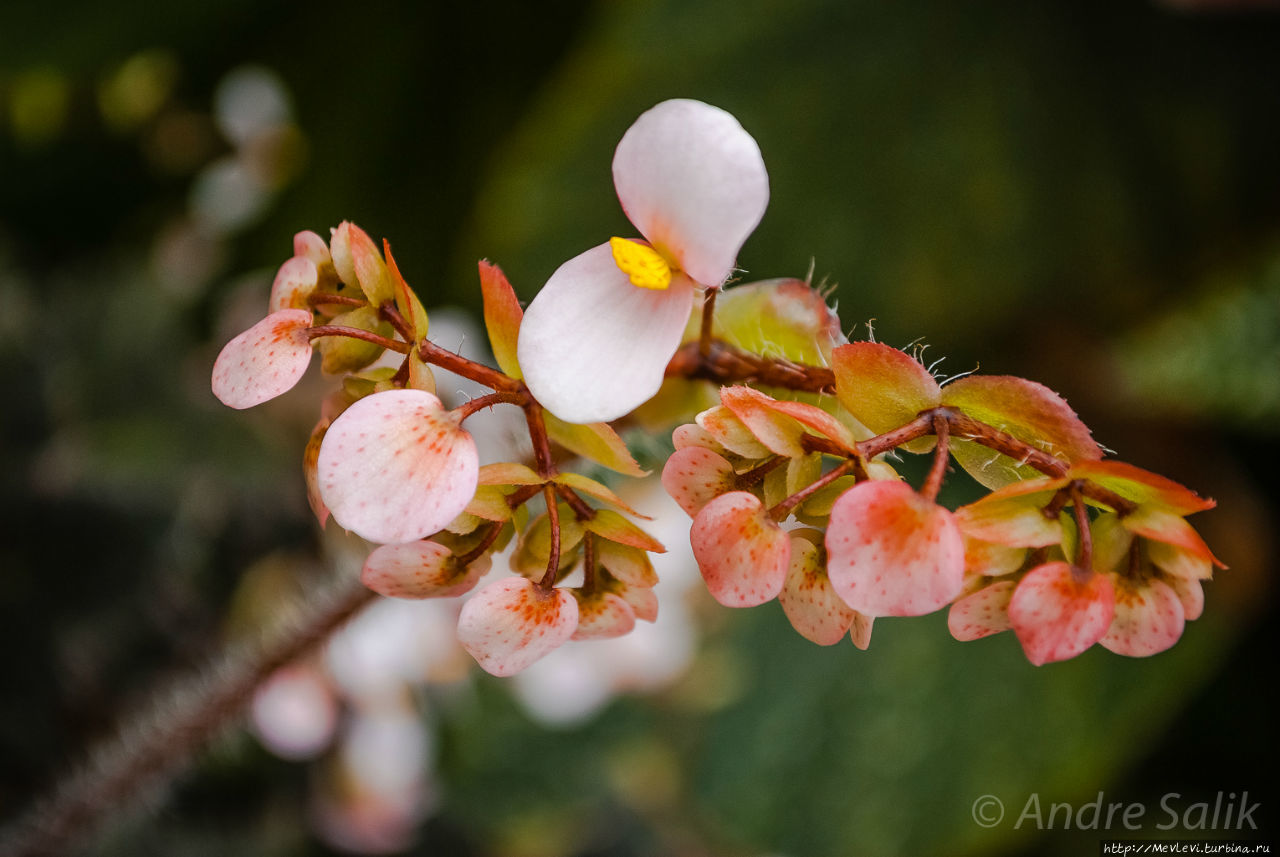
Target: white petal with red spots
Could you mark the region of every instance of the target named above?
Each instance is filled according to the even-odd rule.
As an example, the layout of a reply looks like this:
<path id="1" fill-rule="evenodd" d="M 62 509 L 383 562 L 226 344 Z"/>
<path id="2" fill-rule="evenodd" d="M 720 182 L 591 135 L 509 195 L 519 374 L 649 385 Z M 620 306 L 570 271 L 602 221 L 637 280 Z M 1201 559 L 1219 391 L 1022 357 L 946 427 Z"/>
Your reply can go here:
<path id="1" fill-rule="evenodd" d="M 611 592 L 598 591 L 585 596 L 580 590 L 573 590 L 578 602 L 578 626 L 571 639 L 577 640 L 588 639 L 602 639 L 618 637 L 628 633 L 635 627 L 636 615 L 634 609 L 624 598 Z"/>
<path id="2" fill-rule="evenodd" d="M 311 358 L 312 348 L 306 333 L 312 322 L 312 313 L 301 309 L 285 309 L 271 314 L 230 341 L 222 350 L 214 364 L 212 375 L 212 391 L 219 400 L 232 408 L 245 409 L 273 398 L 293 388 L 305 373 Z"/>
<path id="3" fill-rule="evenodd" d="M 308 309 L 308 299 L 316 289 L 318 282 L 317 266 L 311 259 L 301 256 L 295 256 L 283 263 L 274 279 L 269 302 L 269 312 L 275 312 L 287 308 Z"/>
<path id="4" fill-rule="evenodd" d="M 759 605 L 775 598 L 783 588 L 789 566 L 791 545 L 789 537 L 767 514 L 760 500 L 752 494 L 739 491 L 725 494 L 705 505 L 693 522 L 690 535 L 694 555 L 710 593 L 721 604 L 731 607 L 747 607 Z"/>
<path id="5" fill-rule="evenodd" d="M 954 599 L 963 587 L 964 545 L 952 513 L 915 493 L 906 483 L 873 480 L 856 485 L 835 500 L 825 540 L 828 554 L 828 574 L 837 593 L 852 608 L 871 617 L 921 615 L 935 611 Z"/>
<path id="6" fill-rule="evenodd" d="M 355 403 L 333 422 L 323 440 L 317 465 L 322 496 L 336 523 L 371 541 L 383 543 L 410 542 L 440 531 L 463 511 L 476 491 L 479 470 L 478 453 L 473 439 L 433 394 L 417 390 L 396 390 L 373 394 Z"/>
<path id="7" fill-rule="evenodd" d="M 1158 578 L 1136 583 L 1117 576 L 1114 582 L 1115 594 L 1115 611 L 1113 620 L 1107 632 L 1100 641 L 1101 645 L 1118 654 L 1135 657 L 1146 657 L 1166 650 L 1174 645 L 1182 635 L 1185 623 L 1184 608 L 1177 592 Z"/>
<path id="8" fill-rule="evenodd" d="M 1069 563 L 1058 561 L 1032 568 L 1017 586 L 1008 607 L 1010 621 L 1028 659 L 1036 665 L 1069 659 L 1088 649 L 1106 633 L 1115 613 L 1115 594 L 1108 575 L 1074 569 Z"/>
<path id="9" fill-rule="evenodd" d="M 491 564 L 488 556 L 481 557 L 464 568 L 459 566 L 449 548 L 436 542 L 419 540 L 405 543 L 383 545 L 372 552 L 363 566 L 361 580 L 367 587 L 387 597 L 414 599 L 457 596 L 469 591 L 488 570 Z"/>
<path id="10" fill-rule="evenodd" d="M 1015 581 L 1003 580 L 986 586 L 958 600 L 951 606 L 948 616 L 948 627 L 954 638 L 961 641 L 970 641 L 1008 630 L 1012 627 L 1008 614 L 1008 606 L 1015 588 Z"/>
<path id="11" fill-rule="evenodd" d="M 734 489 L 737 484 L 733 467 L 726 459 L 709 449 L 697 446 L 690 446 L 678 450 L 668 458 L 662 473 L 662 484 L 669 494 L 690 517 L 695 517 L 704 506 L 716 497 Z"/>
<path id="12" fill-rule="evenodd" d="M 788 619 L 797 632 L 818 645 L 828 646 L 839 642 L 850 629 L 857 614 L 834 591 L 823 567 L 820 549 L 806 538 L 791 537 L 791 559 L 783 590 L 779 595 L 779 601 Z"/>
<path id="13" fill-rule="evenodd" d="M 479 591 L 465 603 L 459 616 L 457 632 L 459 641 L 485 671 L 497 676 L 510 676 L 523 670 L 571 638 L 578 625 L 578 602 L 570 592 L 562 589 L 545 590 L 524 577 L 509 577 L 493 582 Z"/>

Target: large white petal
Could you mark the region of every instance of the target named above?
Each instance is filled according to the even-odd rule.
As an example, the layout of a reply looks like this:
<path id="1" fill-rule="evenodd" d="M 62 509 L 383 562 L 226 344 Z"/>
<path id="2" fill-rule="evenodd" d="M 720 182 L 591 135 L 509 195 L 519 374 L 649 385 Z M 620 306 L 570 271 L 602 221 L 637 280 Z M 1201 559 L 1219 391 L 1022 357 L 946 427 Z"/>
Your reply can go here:
<path id="1" fill-rule="evenodd" d="M 525 381 L 535 398 L 556 416 L 571 423 L 605 422 L 622 416 L 653 396 L 661 385 L 667 363 L 678 347 L 692 307 L 695 288 L 688 278 L 678 273 L 667 290 L 637 288 L 614 262 L 610 246 L 604 243 L 583 253 L 558 267 L 527 309 L 519 334 L 518 359 Z"/>
<path id="2" fill-rule="evenodd" d="M 758 145 L 731 114 L 702 102 L 680 98 L 662 102 L 639 117 L 619 142 L 613 162 L 613 176 L 619 199 L 629 219 L 654 246 L 672 258 L 695 282 L 718 287 L 732 271 L 740 248 L 762 218 L 769 199 L 768 177 Z"/>

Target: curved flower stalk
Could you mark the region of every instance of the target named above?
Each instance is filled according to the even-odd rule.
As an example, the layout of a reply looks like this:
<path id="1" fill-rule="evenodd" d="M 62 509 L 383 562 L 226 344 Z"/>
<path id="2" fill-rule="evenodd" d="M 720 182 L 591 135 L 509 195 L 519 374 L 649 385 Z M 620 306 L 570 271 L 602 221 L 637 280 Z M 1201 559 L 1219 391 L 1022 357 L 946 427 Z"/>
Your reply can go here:
<path id="1" fill-rule="evenodd" d="M 644 240 L 615 237 L 568 261 L 555 271 L 529 307 L 519 341 L 519 360 L 531 393 L 550 411 L 570 423 L 608 421 L 623 416 L 658 392 L 668 362 L 680 343 L 698 289 L 718 289 L 733 271 L 739 249 L 763 216 L 769 197 L 768 177 L 757 144 L 729 113 L 701 102 L 679 99 L 662 102 L 641 116 L 624 135 L 613 158 L 613 177 L 620 204 Z"/>

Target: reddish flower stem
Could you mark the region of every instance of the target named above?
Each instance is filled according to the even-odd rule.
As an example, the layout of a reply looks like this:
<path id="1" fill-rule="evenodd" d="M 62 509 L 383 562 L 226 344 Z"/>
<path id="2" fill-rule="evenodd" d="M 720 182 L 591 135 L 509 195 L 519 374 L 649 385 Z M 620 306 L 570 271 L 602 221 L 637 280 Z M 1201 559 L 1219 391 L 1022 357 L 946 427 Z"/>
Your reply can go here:
<path id="1" fill-rule="evenodd" d="M 380 316 L 390 323 L 404 341 L 413 342 L 417 336 L 413 326 L 400 314 L 393 301 L 388 301 L 383 303 L 379 309 Z"/>
<path id="2" fill-rule="evenodd" d="M 583 539 L 584 553 L 584 580 L 581 588 L 584 595 L 589 595 L 595 591 L 597 585 L 595 535 L 590 532 L 586 532 Z"/>
<path id="3" fill-rule="evenodd" d="M 457 557 L 458 564 L 465 567 L 484 555 L 497 539 L 504 525 L 504 522 L 492 522 L 480 543 L 470 551 L 463 555 Z"/>
<path id="4" fill-rule="evenodd" d="M 572 489 L 559 483 L 552 483 L 556 492 L 575 513 L 576 518 L 580 521 L 590 520 L 595 517 L 596 511 L 592 508 Z"/>
<path id="5" fill-rule="evenodd" d="M 460 420 L 464 421 L 482 409 L 489 408 L 497 404 L 505 403 L 523 406 L 528 399 L 527 393 L 522 394 L 504 391 L 500 391 L 480 396 L 465 403 L 453 411 L 460 416 Z"/>
<path id="6" fill-rule="evenodd" d="M 788 516 L 793 508 L 818 491 L 845 475 L 853 472 L 860 462 L 855 458 L 849 458 L 802 490 L 788 497 L 768 511 L 773 520 L 782 521 Z"/>
<path id="7" fill-rule="evenodd" d="M 440 366 L 462 376 L 499 391 L 516 392 L 526 392 L 525 384 L 483 364 L 466 358 L 424 339 L 417 344 L 418 356 L 424 362 Z"/>
<path id="8" fill-rule="evenodd" d="M 549 440 L 540 404 L 531 398 L 524 408 L 539 475 L 549 479 L 556 474 L 555 468 L 551 453 Z"/>
<path id="9" fill-rule="evenodd" d="M 560 541 L 560 527 L 558 506 L 554 489 L 551 483 L 543 485 L 543 492 L 548 514 L 550 534 L 550 547 L 547 570 L 542 579 L 538 582 L 538 586 L 544 590 L 549 591 L 555 584 L 559 569 Z"/>
<path id="10" fill-rule="evenodd" d="M 307 301 L 309 305 L 313 306 L 328 305 L 340 305 L 358 308 L 368 306 L 368 301 L 363 298 L 325 293 L 315 293 L 308 297 Z"/>
<path id="11" fill-rule="evenodd" d="M 921 489 L 921 495 L 930 502 L 935 501 L 943 483 L 949 462 L 949 433 L 948 422 L 942 415 L 935 413 L 932 419 L 933 432 L 937 438 L 932 465 Z"/>
<path id="12" fill-rule="evenodd" d="M 543 484 L 520 486 L 506 498 L 508 505 L 514 510 L 542 491 Z"/>
<path id="13" fill-rule="evenodd" d="M 318 325 L 307 329 L 308 338 L 312 340 L 327 336 L 340 336 L 362 340 L 402 354 L 407 354 L 410 350 L 410 346 L 405 342 L 391 339 L 375 333 L 356 328 L 337 325 Z"/>
<path id="14" fill-rule="evenodd" d="M 1093 552 L 1092 538 L 1088 510 L 1082 496 L 1083 480 L 1074 480 L 1069 486 L 1078 533 L 1078 542 L 1076 562 L 1076 566 L 1083 570 L 1091 572 L 1093 568 L 1092 556 Z"/>
<path id="15" fill-rule="evenodd" d="M 740 491 L 749 489 L 764 479 L 769 472 L 786 463 L 788 459 L 783 456 L 774 456 L 753 468 L 735 476 L 736 484 Z"/>
<path id="16" fill-rule="evenodd" d="M 715 304 L 719 289 L 706 289 L 702 311 L 700 334 L 698 346 L 698 353 L 701 359 L 705 360 L 710 356 L 713 340 L 713 317 Z"/>

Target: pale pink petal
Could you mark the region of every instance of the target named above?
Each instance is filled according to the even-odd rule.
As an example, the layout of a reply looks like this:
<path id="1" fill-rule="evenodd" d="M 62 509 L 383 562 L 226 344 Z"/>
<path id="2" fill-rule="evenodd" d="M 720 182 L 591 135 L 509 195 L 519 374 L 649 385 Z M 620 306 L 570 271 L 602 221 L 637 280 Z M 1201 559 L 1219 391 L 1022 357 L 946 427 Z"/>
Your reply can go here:
<path id="1" fill-rule="evenodd" d="M 797 632 L 818 645 L 828 646 L 839 642 L 850 629 L 857 613 L 841 600 L 832 587 L 822 563 L 820 549 L 806 538 L 796 536 L 791 538 L 791 558 L 784 586 L 778 597 L 785 614 Z"/>
<path id="2" fill-rule="evenodd" d="M 618 585 L 617 593 L 630 605 L 637 619 L 649 622 L 655 622 L 658 616 L 659 604 L 657 596 L 651 588 L 631 586 Z"/>
<path id="3" fill-rule="evenodd" d="M 322 497 L 338 524 L 373 542 L 392 543 L 413 541 L 440 531 L 464 510 L 476 491 L 479 465 L 475 442 L 433 394 L 417 390 L 394 390 L 373 394 L 356 402 L 332 423 L 322 443 L 318 463 Z"/>
<path id="4" fill-rule="evenodd" d="M 948 627 L 954 638 L 960 641 L 972 641 L 1012 628 L 1008 613 L 1008 606 L 1015 588 L 1015 581 L 1003 580 L 988 585 L 954 602 L 948 613 Z"/>
<path id="5" fill-rule="evenodd" d="M 788 534 L 769 518 L 760 500 L 752 494 L 738 491 L 722 495 L 704 506 L 693 522 L 690 535 L 694 555 L 711 595 L 723 605 L 731 607 L 749 607 L 768 602 L 780 593 L 787 575 L 791 546 Z"/>
<path id="6" fill-rule="evenodd" d="M 419 540 L 405 543 L 384 545 L 373 551 L 365 561 L 360 578 L 367 587 L 384 596 L 407 599 L 420 599 L 436 597 L 454 597 L 469 592 L 490 567 L 490 557 L 483 556 L 465 567 L 460 567 L 450 549 L 436 542 Z"/>
<path id="7" fill-rule="evenodd" d="M 646 239 L 696 281 L 708 286 L 719 286 L 733 270 L 739 249 L 763 216 L 769 197 L 768 177 L 758 145 L 731 114 L 696 100 L 676 99 L 660 103 L 640 116 L 619 142 L 613 162 L 614 185 L 625 213 Z"/>
<path id="8" fill-rule="evenodd" d="M 662 472 L 662 484 L 669 494 L 690 517 L 695 517 L 704 506 L 716 497 L 735 489 L 736 479 L 733 467 L 727 460 L 709 449 L 697 446 L 691 446 L 676 451 L 667 461 Z"/>
<path id="9" fill-rule="evenodd" d="M 623 416 L 653 396 L 661 385 L 667 363 L 680 343 L 693 304 L 694 287 L 687 277 L 676 275 L 667 290 L 636 288 L 615 263 L 608 243 L 584 252 L 560 266 L 528 307 L 520 330 L 517 352 L 524 379 L 534 397 L 553 414 L 570 423 L 606 422 Z"/>
<path id="10" fill-rule="evenodd" d="M 706 448 L 722 456 L 729 454 L 727 449 L 720 444 L 711 433 L 701 426 L 694 423 L 679 425 L 673 432 L 672 439 L 675 450 L 679 450 L 693 446 L 698 446 Z"/>
<path id="11" fill-rule="evenodd" d="M 1108 575 L 1093 572 L 1081 573 L 1065 561 L 1046 563 L 1031 570 L 1017 586 L 1008 607 L 1010 621 L 1028 659 L 1036 665 L 1069 659 L 1088 649 L 1106 633 L 1115 613 L 1115 594 Z"/>
<path id="12" fill-rule="evenodd" d="M 1161 580 L 1153 579 L 1141 582 L 1131 581 L 1117 575 L 1114 582 L 1115 596 L 1115 614 L 1107 632 L 1099 641 L 1101 645 L 1115 653 L 1132 657 L 1146 657 L 1166 650 L 1174 645 L 1183 633 L 1185 621 L 1183 606 L 1175 590 Z"/>
<path id="13" fill-rule="evenodd" d="M 854 646 L 860 650 L 865 651 L 869 648 L 873 626 L 874 618 L 856 612 L 850 630 L 850 637 Z"/>
<path id="14" fill-rule="evenodd" d="M 1204 606 L 1204 596 L 1203 587 L 1200 580 L 1171 576 L 1166 581 L 1177 594 L 1182 606 L 1184 615 L 1186 621 L 1195 621 L 1202 615 Z"/>
<path id="15" fill-rule="evenodd" d="M 570 592 L 560 589 L 544 590 L 524 577 L 509 577 L 494 582 L 481 589 L 464 604 L 458 619 L 458 640 L 484 670 L 496 676 L 509 676 L 521 671 L 571 638 L 578 625 L 578 602 Z"/>
<path id="16" fill-rule="evenodd" d="M 312 322 L 312 313 L 301 309 L 285 309 L 271 314 L 230 341 L 222 350 L 215 362 L 212 374 L 212 391 L 219 400 L 232 408 L 245 409 L 273 398 L 291 389 L 306 372 L 313 350 L 306 333 Z"/>
<path id="17" fill-rule="evenodd" d="M 836 592 L 853 608 L 869 616 L 893 616 L 920 615 L 937 610 L 955 598 L 963 587 L 964 545 L 952 513 L 915 493 L 906 483 L 873 480 L 853 486 L 834 503 L 826 536 L 829 575 Z"/>
<path id="18" fill-rule="evenodd" d="M 620 596 L 610 592 L 596 592 L 589 595 L 582 594 L 580 590 L 572 590 L 578 601 L 578 625 L 571 639 L 604 639 L 622 636 L 630 632 L 634 628 L 636 617 L 634 609 Z"/>
<path id="19" fill-rule="evenodd" d="M 273 313 L 283 309 L 308 309 L 308 298 L 316 289 L 318 281 L 316 264 L 306 257 L 296 256 L 284 262 L 278 271 L 272 286 L 268 311 Z"/>

